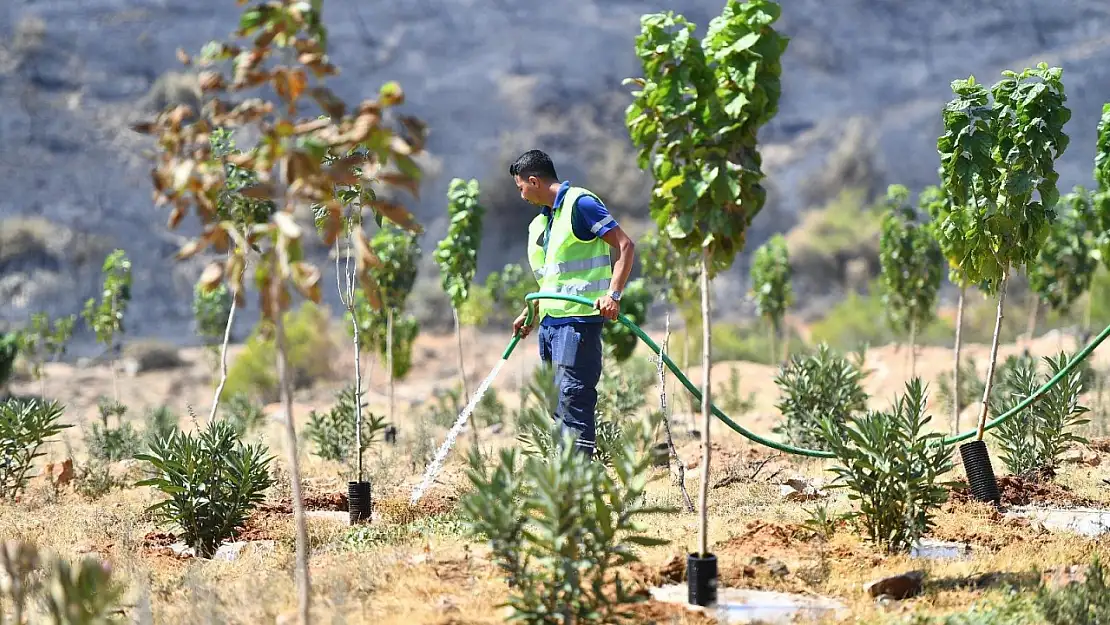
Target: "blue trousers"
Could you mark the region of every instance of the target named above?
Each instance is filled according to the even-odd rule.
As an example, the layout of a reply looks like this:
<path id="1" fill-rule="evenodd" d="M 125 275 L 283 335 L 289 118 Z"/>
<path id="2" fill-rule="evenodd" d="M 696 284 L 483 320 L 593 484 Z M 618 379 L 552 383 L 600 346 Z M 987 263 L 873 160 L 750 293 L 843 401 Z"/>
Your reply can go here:
<path id="1" fill-rule="evenodd" d="M 554 418 L 563 433 L 569 433 L 576 438 L 576 448 L 592 458 L 596 445 L 596 428 L 595 411 L 598 399 L 597 386 L 601 375 L 603 354 L 601 335 L 603 323 L 572 322 L 560 325 L 539 327 L 539 340 L 540 360 L 554 369 L 554 382 L 558 391 L 558 401 Z"/>

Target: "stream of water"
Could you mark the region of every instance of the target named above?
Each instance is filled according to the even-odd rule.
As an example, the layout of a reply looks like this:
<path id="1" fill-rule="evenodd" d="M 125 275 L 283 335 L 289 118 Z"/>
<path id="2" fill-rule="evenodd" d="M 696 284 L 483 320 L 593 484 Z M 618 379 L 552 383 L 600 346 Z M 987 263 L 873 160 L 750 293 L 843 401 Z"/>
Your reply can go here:
<path id="1" fill-rule="evenodd" d="M 474 409 L 507 360 L 501 359 L 495 366 L 472 395 L 468 403 L 462 410 L 443 443 L 439 448 L 433 460 L 428 466 L 422 480 L 413 491 L 410 501 L 410 505 L 414 505 L 430 485 L 440 470 L 446 457 Z"/>

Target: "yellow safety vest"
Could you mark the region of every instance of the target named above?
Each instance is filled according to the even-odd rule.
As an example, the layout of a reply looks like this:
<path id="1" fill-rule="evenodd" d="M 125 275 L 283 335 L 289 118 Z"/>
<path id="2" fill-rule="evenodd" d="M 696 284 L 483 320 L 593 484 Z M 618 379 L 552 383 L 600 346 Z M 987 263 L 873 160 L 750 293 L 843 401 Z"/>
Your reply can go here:
<path id="1" fill-rule="evenodd" d="M 570 186 L 564 194 L 560 205 L 553 208 L 546 254 L 542 245 L 549 218 L 541 212 L 529 225 L 528 258 L 541 292 L 576 295 L 593 301 L 607 293 L 613 276 L 610 255 L 610 247 L 600 236 L 586 242 L 575 236 L 572 226 L 572 212 L 576 201 L 583 195 L 597 197 L 584 188 Z M 546 316 L 560 317 L 601 315 L 596 308 L 566 301 L 542 299 L 538 300 L 540 321 Z"/>

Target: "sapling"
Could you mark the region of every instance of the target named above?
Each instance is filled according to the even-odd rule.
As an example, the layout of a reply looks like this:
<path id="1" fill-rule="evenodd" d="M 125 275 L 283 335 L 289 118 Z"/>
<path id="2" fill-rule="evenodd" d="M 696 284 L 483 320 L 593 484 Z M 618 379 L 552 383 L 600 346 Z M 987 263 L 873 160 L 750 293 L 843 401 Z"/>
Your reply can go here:
<path id="1" fill-rule="evenodd" d="M 327 213 L 322 239 L 326 248 L 334 245 L 342 228 L 342 202 L 336 195 L 336 184 L 387 185 L 417 191 L 422 172 L 413 158 L 424 150 L 425 125 L 415 118 L 389 114 L 405 100 L 401 87 L 393 81 L 382 86 L 377 97 L 351 108 L 323 83 L 339 72 L 328 57 L 326 32 L 322 17 L 322 0 L 307 2 L 283 0 L 244 8 L 234 35 L 244 43 L 210 42 L 195 60 L 179 49 L 178 56 L 185 63 L 199 65 L 198 77 L 205 104 L 200 112 L 182 104 L 159 113 L 155 119 L 134 125 L 133 130 L 158 137 L 158 148 L 151 177 L 158 206 L 171 205 L 168 226 L 175 229 L 193 207 L 201 224 L 201 236 L 189 240 L 178 253 L 178 259 L 188 258 L 209 247 L 229 255 L 227 261 L 207 264 L 198 281 L 207 289 L 228 281 L 238 306 L 245 305 L 242 294 L 247 249 L 256 250 L 254 274 L 266 330 L 276 334 L 276 368 L 280 381 L 296 532 L 296 569 L 299 623 L 310 622 L 310 587 L 308 545 L 293 415 L 291 381 L 287 370 L 283 315 L 292 302 L 289 283 L 305 298 L 320 303 L 320 269 L 305 260 L 306 240 L 296 215 L 310 204 L 321 204 Z M 227 160 L 258 175 L 258 181 L 239 191 L 244 198 L 272 200 L 276 208 L 266 220 L 242 231 L 218 215 L 216 200 L 227 185 L 227 171 L 211 158 L 210 136 L 215 128 L 247 126 L 255 144 Z M 381 300 L 370 269 L 377 261 L 361 228 L 355 232 L 356 271 L 371 308 L 381 309 Z M 401 204 L 376 198 L 368 206 L 405 229 L 422 231 L 410 213 Z M 299 117 L 301 110 L 311 107 L 313 100 L 325 116 Z M 400 133 L 385 124 L 386 119 L 398 119 Z M 343 155 L 330 165 L 322 163 L 329 154 Z M 230 65 L 230 72 L 221 71 L 219 65 Z"/>
<path id="2" fill-rule="evenodd" d="M 997 295 L 998 307 L 984 394 L 976 432 L 978 442 L 984 433 L 1002 323 L 1008 274 L 1013 266 L 1034 263 L 1055 216 L 1054 209 L 1058 201 L 1057 178 L 1053 162 L 1064 152 L 1070 140 L 1062 128 L 1071 116 L 1061 80 L 1062 69 L 1040 64 L 1036 68 L 1023 70 L 1020 74 L 1007 70 L 989 92 L 972 77 L 951 83 L 956 97 L 946 105 L 943 116 L 944 134 L 938 139 L 943 189 L 952 198 L 953 208 L 936 230 L 951 249 L 959 249 L 960 267 L 971 283 L 979 283 L 988 294 Z"/>
<path id="3" fill-rule="evenodd" d="M 758 314 L 768 323 L 770 339 L 770 356 L 769 364 L 774 365 L 780 358 L 776 345 L 781 335 L 783 318 L 793 299 L 793 294 L 790 281 L 792 274 L 785 240 L 781 234 L 776 234 L 754 252 L 751 271 L 751 292 L 754 298 Z M 785 358 L 785 346 L 782 358 Z"/>
<path id="4" fill-rule="evenodd" d="M 909 191 L 903 185 L 890 185 L 887 194 L 887 210 L 882 219 L 880 239 L 880 253 L 882 298 L 888 319 L 893 327 L 909 333 L 911 377 L 916 377 L 916 333 L 935 318 L 934 308 L 942 277 L 943 255 L 928 226 L 917 221 L 914 209 L 909 203 Z"/>
<path id="5" fill-rule="evenodd" d="M 477 255 L 481 244 L 482 222 L 485 209 L 479 202 L 479 182 L 474 179 L 467 181 L 455 177 L 451 182 L 448 191 L 448 209 L 449 223 L 446 236 L 437 246 L 433 256 L 441 271 L 441 284 L 451 302 L 458 353 L 458 370 L 463 393 L 463 403 L 469 403 L 469 391 L 466 378 L 459 309 L 468 298 L 477 267 Z"/>
<path id="6" fill-rule="evenodd" d="M 253 225 L 267 223 L 277 207 L 272 199 L 246 197 L 241 190 L 258 183 L 259 176 L 253 169 L 242 167 L 232 162 L 232 158 L 241 156 L 242 152 L 236 147 L 232 131 L 218 127 L 210 134 L 210 164 L 223 170 L 225 178 L 224 185 L 216 194 L 214 218 L 244 234 Z M 227 352 L 237 308 L 245 301 L 236 281 L 231 281 L 231 290 L 222 282 L 214 287 L 199 281 L 195 287 L 194 313 L 203 336 L 215 338 L 221 333 L 217 325 L 223 320 L 222 337 L 219 354 L 219 381 L 215 390 L 208 421 L 215 419 L 228 377 Z M 241 258 L 242 270 L 246 271 L 251 248 L 236 248 L 227 252 L 228 262 L 237 253 Z"/>
<path id="7" fill-rule="evenodd" d="M 766 0 L 728 1 L 721 14 L 712 20 L 702 41 L 693 37 L 695 26 L 672 12 L 650 14 L 641 17 L 641 31 L 636 40 L 636 52 L 641 61 L 644 77 L 629 80 L 640 87 L 627 111 L 626 122 L 634 144 L 638 147 L 640 168 L 651 166 L 654 183 L 650 207 L 652 217 L 683 259 L 700 255 L 703 347 L 702 414 L 702 475 L 699 498 L 701 514 L 697 554 L 708 559 L 707 505 L 710 469 L 711 343 L 710 281 L 716 274 L 729 267 L 744 244 L 746 229 L 765 204 L 766 194 L 757 142 L 758 129 L 777 114 L 780 91 L 780 58 L 789 41 L 771 27 L 781 13 L 779 5 Z"/>
<path id="8" fill-rule="evenodd" d="M 19 332 L 20 340 L 19 350 L 30 363 L 32 377 L 40 381 L 40 393 L 44 401 L 46 396 L 45 377 L 43 367 L 47 360 L 55 361 L 66 351 L 66 345 L 71 338 L 77 315 L 70 315 L 51 320 L 45 312 L 32 315 L 30 327 Z"/>
<path id="9" fill-rule="evenodd" d="M 1090 196 L 1090 225 L 1094 240 L 1094 248 L 1093 254 L 1103 267 L 1110 268 L 1110 102 L 1103 106 L 1101 117 L 1097 125 L 1095 165 L 1093 172 L 1096 187 Z M 1085 317 L 1085 332 L 1090 332 L 1090 321 L 1093 296 L 1088 296 Z"/>
<path id="10" fill-rule="evenodd" d="M 88 325 L 95 333 L 98 342 L 103 343 L 111 354 L 111 368 L 113 376 L 113 390 L 115 401 L 119 401 L 118 380 L 115 363 L 116 346 L 115 340 L 118 335 L 124 332 L 124 315 L 131 296 L 131 263 L 122 249 L 117 249 L 107 256 L 102 266 L 104 280 L 99 304 L 94 297 L 88 299 L 82 311 L 82 316 Z"/>
<path id="11" fill-rule="evenodd" d="M 960 415 L 964 406 L 960 391 L 962 366 L 961 362 L 962 328 L 966 292 L 969 282 L 960 265 L 965 251 L 963 239 L 947 236 L 939 229 L 952 220 L 958 221 L 969 217 L 963 211 L 955 210 L 950 196 L 937 186 L 928 186 L 919 195 L 919 204 L 930 216 L 929 228 L 948 264 L 949 271 L 948 280 L 957 285 L 959 289 L 955 327 L 954 352 L 954 361 L 951 386 L 952 410 L 951 420 L 954 433 L 959 431 Z"/>
<path id="12" fill-rule="evenodd" d="M 1027 267 L 1030 291 L 1034 294 L 1026 337 L 1031 341 L 1034 335 L 1037 311 L 1041 302 L 1047 304 L 1050 310 L 1059 313 L 1066 313 L 1075 301 L 1090 289 L 1098 261 L 1093 253 L 1094 227 L 1090 196 L 1084 189 L 1077 187 L 1074 191 L 1062 197 L 1064 208 L 1057 216 L 1035 262 Z"/>

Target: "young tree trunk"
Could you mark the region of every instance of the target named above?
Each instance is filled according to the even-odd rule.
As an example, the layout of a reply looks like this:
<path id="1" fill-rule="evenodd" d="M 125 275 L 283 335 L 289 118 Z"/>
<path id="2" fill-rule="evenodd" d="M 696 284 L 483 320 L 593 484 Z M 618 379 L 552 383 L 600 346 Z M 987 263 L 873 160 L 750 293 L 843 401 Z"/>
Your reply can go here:
<path id="1" fill-rule="evenodd" d="M 683 372 L 688 371 L 690 363 L 689 354 L 689 347 L 691 338 L 689 333 L 691 328 L 691 325 L 687 319 L 683 336 Z M 694 430 L 693 424 L 694 424 L 693 418 L 695 408 L 692 396 L 687 396 L 685 402 L 687 410 L 690 414 L 690 418 L 688 430 Z"/>
<path id="2" fill-rule="evenodd" d="M 668 311 L 665 317 L 665 334 L 659 355 L 658 370 L 660 385 L 660 406 L 669 452 L 675 463 L 677 472 L 676 480 L 683 497 L 686 512 L 694 512 L 694 507 L 685 485 L 685 467 L 677 452 L 673 439 L 667 407 L 666 394 L 666 368 L 664 360 L 670 335 L 670 312 Z"/>
<path id="3" fill-rule="evenodd" d="M 711 385 L 711 315 L 708 270 L 709 272 L 709 248 L 703 248 L 701 264 L 703 363 L 702 412 L 702 474 L 699 497 L 700 516 L 699 523 L 699 552 L 702 557 L 708 556 L 708 518 L 707 511 L 710 470 L 710 458 L 711 454 L 710 443 Z"/>
<path id="4" fill-rule="evenodd" d="M 363 452 L 362 429 L 363 420 L 362 407 L 362 386 L 360 333 L 357 319 L 354 313 L 353 297 L 348 309 L 352 318 L 354 356 L 355 362 L 355 387 L 356 399 L 355 403 L 356 429 L 357 477 L 357 481 L 362 482 L 364 474 L 363 469 Z M 353 289 L 349 293 L 353 296 Z"/>
<path id="5" fill-rule="evenodd" d="M 463 395 L 462 400 L 463 407 L 460 410 L 464 409 L 469 403 L 469 392 L 465 370 L 463 346 L 461 332 L 461 326 L 458 311 L 455 307 L 452 307 L 453 319 L 457 345 L 458 371 Z M 479 426 L 472 417 L 470 425 L 472 429 L 473 435 L 472 442 L 475 447 L 478 445 L 479 433 Z"/>
<path id="6" fill-rule="evenodd" d="M 954 434 L 959 432 L 960 416 L 961 411 L 960 400 L 960 362 L 961 342 L 962 320 L 964 308 L 964 302 L 966 290 L 966 286 L 961 283 L 958 301 L 956 323 L 956 329 L 954 352 L 954 359 L 955 363 L 953 373 L 953 420 Z"/>
<path id="7" fill-rule="evenodd" d="M 769 365 L 774 366 L 776 361 L 777 351 L 776 347 L 777 333 L 777 324 L 773 319 L 769 319 L 770 352 L 771 354 Z"/>
<path id="8" fill-rule="evenodd" d="M 395 401 L 394 371 L 393 362 L 393 309 L 389 308 L 387 312 L 387 365 L 388 381 L 389 385 L 388 389 L 389 419 L 390 423 L 396 423 L 394 411 Z"/>
<path id="9" fill-rule="evenodd" d="M 310 624 L 310 583 L 308 563 L 308 539 L 300 476 L 297 444 L 292 405 L 292 386 L 288 368 L 283 319 L 280 310 L 275 316 L 276 336 L 277 370 L 284 413 L 293 507 L 296 532 L 295 552 L 299 607 L 299 624 L 306 625 Z M 274 302 L 279 301 L 280 280 L 277 276 L 276 263 L 271 278 Z"/>
<path id="10" fill-rule="evenodd" d="M 985 386 L 982 406 L 977 425 L 977 442 L 982 440 L 989 411 L 988 401 L 993 385 L 993 376 L 997 357 L 997 353 L 1003 316 L 1007 279 L 1008 275 L 1004 274 L 1000 282 L 996 319 Z"/>
<path id="11" fill-rule="evenodd" d="M 1034 339 L 1034 337 L 1039 309 L 1040 299 L 1036 294 L 1032 294 L 1033 300 L 1027 324 L 1026 340 L 1030 342 Z"/>
<path id="12" fill-rule="evenodd" d="M 218 408 L 227 379 L 228 374 L 227 351 L 237 306 L 235 302 L 236 290 L 232 291 L 232 305 L 229 312 L 221 347 L 220 356 L 220 379 L 214 394 L 212 405 L 209 417 L 209 423 L 215 420 Z"/>
<path id="13" fill-rule="evenodd" d="M 911 367 L 911 379 L 916 377 L 916 335 L 917 325 L 916 320 L 912 320 L 911 322 L 909 343 Z"/>

